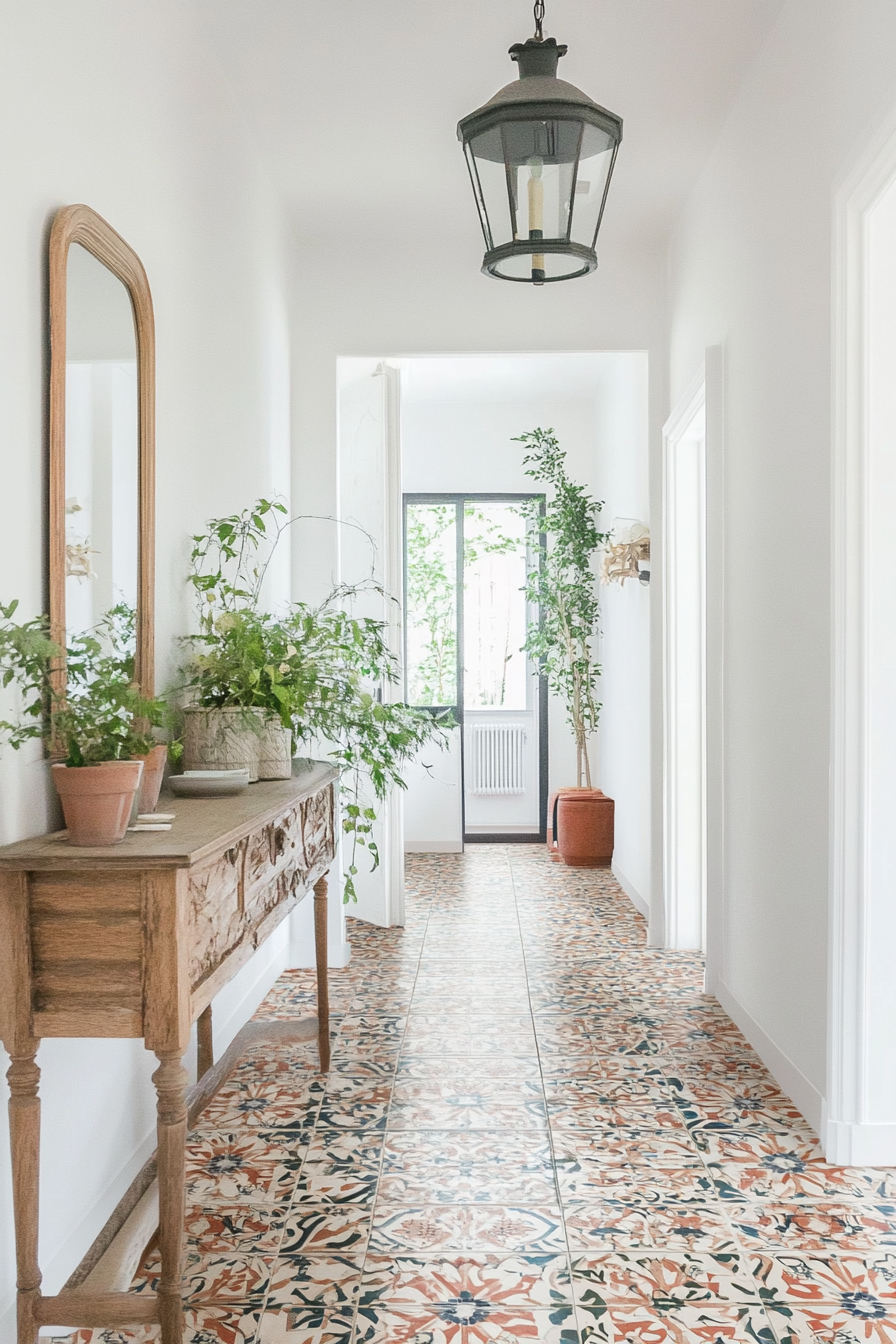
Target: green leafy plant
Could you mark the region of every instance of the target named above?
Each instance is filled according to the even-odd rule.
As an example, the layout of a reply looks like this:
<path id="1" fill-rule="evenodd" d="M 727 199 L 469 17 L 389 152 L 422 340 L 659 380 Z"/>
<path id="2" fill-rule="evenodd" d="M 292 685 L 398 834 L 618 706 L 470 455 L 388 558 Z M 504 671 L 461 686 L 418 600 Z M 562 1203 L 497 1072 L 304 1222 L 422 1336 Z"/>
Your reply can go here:
<path id="1" fill-rule="evenodd" d="M 22 701 L 19 722 L 0 721 L 0 732 L 16 750 L 31 738 L 42 737 L 53 750 L 64 754 L 66 764 L 75 767 L 146 754 L 156 742 L 151 729 L 162 724 L 166 710 L 163 700 L 144 698 L 135 682 L 136 619 L 134 609 L 123 602 L 107 612 L 93 630 L 73 635 L 64 650 L 50 639 L 46 616 L 19 625 L 13 620 L 18 602 L 0 607 L 0 665 L 3 687 L 15 687 Z M 53 673 L 65 659 L 65 691 L 59 691 Z"/>
<path id="2" fill-rule="evenodd" d="M 357 849 L 366 848 L 376 869 L 380 858 L 374 836 L 376 805 L 383 802 L 392 788 L 406 788 L 401 770 L 421 746 L 442 736 L 444 725 L 428 714 L 388 699 L 388 690 L 399 681 L 399 665 L 388 646 L 386 622 L 352 614 L 352 607 L 370 592 L 388 600 L 378 584 L 340 585 L 318 606 L 297 602 L 277 616 L 260 608 L 263 582 L 275 548 L 289 522 L 282 522 L 286 511 L 281 502 L 261 499 L 242 513 L 210 520 L 204 533 L 194 536 L 189 580 L 197 599 L 199 631 L 185 640 L 189 655 L 182 671 L 182 687 L 195 704 L 209 708 L 242 707 L 250 718 L 258 710 L 292 729 L 294 746 L 322 744 L 341 771 L 342 829 L 351 846 L 343 899 L 356 899 Z"/>
<path id="3" fill-rule="evenodd" d="M 538 605 L 540 620 L 528 627 L 525 649 L 538 663 L 552 690 L 564 699 L 576 746 L 577 786 L 593 787 L 587 741 L 597 727 L 601 707 L 597 699 L 597 683 L 600 672 L 593 643 L 599 631 L 599 608 L 594 560 L 609 536 L 599 530 L 598 518 L 602 505 L 568 477 L 564 454 L 553 431 L 537 428 L 516 438 L 528 448 L 523 459 L 527 475 L 549 488 L 545 512 L 539 516 L 537 504 L 529 505 L 529 514 L 541 538 L 532 549 L 526 589 L 528 601 Z"/>

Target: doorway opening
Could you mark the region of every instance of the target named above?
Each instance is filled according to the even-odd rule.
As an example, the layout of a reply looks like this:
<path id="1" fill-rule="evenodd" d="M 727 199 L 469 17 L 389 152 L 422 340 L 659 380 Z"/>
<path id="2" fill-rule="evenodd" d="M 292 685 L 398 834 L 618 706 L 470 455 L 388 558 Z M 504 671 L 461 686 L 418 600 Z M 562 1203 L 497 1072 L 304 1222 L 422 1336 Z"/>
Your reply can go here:
<path id="1" fill-rule="evenodd" d="M 539 494 L 405 494 L 404 499 L 404 585 L 406 694 L 409 704 L 437 711 L 450 710 L 460 730 L 462 835 L 465 842 L 544 840 L 548 782 L 547 685 L 523 649 L 527 627 L 539 617 L 525 594 L 532 536 L 545 503 Z"/>
<path id="2" fill-rule="evenodd" d="M 664 525 L 663 529 L 664 829 L 663 860 L 666 947 L 706 950 L 707 877 L 706 620 L 706 379 L 702 376 L 665 427 L 663 470 Z"/>
<path id="3" fill-rule="evenodd" d="M 894 757 L 896 750 L 896 708 L 892 691 L 896 662 L 896 639 L 892 617 L 892 539 L 896 514 L 896 461 L 892 450 L 896 428 L 896 394 L 892 372 L 896 349 L 896 113 L 892 114 L 843 188 L 836 209 L 835 333 L 836 337 L 833 504 L 832 784 L 830 873 L 828 1073 L 825 1112 L 821 1131 L 827 1160 L 842 1165 L 893 1165 L 896 1161 L 896 1075 L 892 1067 L 896 1014 L 896 908 L 893 901 L 893 875 L 896 868 Z"/>

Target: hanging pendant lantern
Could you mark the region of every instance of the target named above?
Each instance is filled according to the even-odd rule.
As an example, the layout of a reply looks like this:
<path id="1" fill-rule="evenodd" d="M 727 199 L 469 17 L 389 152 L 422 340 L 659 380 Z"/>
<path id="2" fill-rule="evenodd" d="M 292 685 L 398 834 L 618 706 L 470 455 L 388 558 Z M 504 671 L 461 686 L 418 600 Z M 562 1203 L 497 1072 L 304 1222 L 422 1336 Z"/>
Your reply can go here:
<path id="1" fill-rule="evenodd" d="M 457 135 L 463 144 L 486 245 L 482 272 L 497 278 L 538 285 L 585 275 L 597 268 L 596 241 L 622 131 L 622 121 L 572 85 L 557 78 L 557 65 L 568 48 L 543 35 L 544 2 L 535 4 L 536 36 L 510 48 L 509 55 L 519 66 L 519 79 L 499 91 L 488 103 L 459 122 Z"/>

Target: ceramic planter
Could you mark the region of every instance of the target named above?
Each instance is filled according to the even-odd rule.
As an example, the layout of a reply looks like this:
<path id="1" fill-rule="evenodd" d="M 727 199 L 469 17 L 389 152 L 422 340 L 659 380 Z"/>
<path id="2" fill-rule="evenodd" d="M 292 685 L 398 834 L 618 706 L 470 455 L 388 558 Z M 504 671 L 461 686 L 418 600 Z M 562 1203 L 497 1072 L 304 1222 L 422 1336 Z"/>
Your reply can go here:
<path id="1" fill-rule="evenodd" d="M 141 760 L 123 760 L 78 767 L 56 764 L 52 765 L 52 774 L 62 806 L 70 843 L 77 846 L 106 846 L 118 843 L 124 839 L 135 796 L 140 786 L 143 764 Z"/>
<path id="2" fill-rule="evenodd" d="M 142 761 L 144 766 L 137 807 L 140 814 L 150 814 L 155 811 L 161 788 L 168 750 L 166 745 L 162 744 L 152 748 L 148 754 L 136 756 L 132 759 Z"/>
<path id="3" fill-rule="evenodd" d="M 560 854 L 567 866 L 584 867 L 596 867 L 609 866 L 612 861 L 614 842 L 614 820 L 615 802 L 597 789 L 568 789 L 561 791 L 557 801 L 557 841 Z"/>
<path id="4" fill-rule="evenodd" d="M 185 724 L 183 769 L 192 770 L 248 769 L 250 782 L 258 781 L 260 735 L 251 722 L 253 711 L 238 707 L 212 709 L 192 706 L 185 711 Z"/>
<path id="5" fill-rule="evenodd" d="M 258 750 L 258 778 L 262 780 L 289 779 L 292 773 L 292 734 L 290 729 L 284 728 L 278 719 L 269 719 L 263 722 L 257 742 Z"/>

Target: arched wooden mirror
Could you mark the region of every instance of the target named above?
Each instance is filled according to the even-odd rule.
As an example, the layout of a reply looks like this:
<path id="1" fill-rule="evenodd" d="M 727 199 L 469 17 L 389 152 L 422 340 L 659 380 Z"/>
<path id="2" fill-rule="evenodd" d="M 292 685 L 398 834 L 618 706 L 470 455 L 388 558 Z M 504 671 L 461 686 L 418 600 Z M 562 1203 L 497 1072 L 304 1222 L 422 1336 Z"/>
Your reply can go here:
<path id="1" fill-rule="evenodd" d="M 123 600 L 136 609 L 136 680 L 147 697 L 154 691 L 155 342 L 152 300 L 145 271 L 136 253 L 93 209 L 81 204 L 63 207 L 54 218 L 49 245 L 50 394 L 49 451 L 49 611 L 53 637 L 62 644 L 72 634 L 92 628 L 106 611 Z"/>

